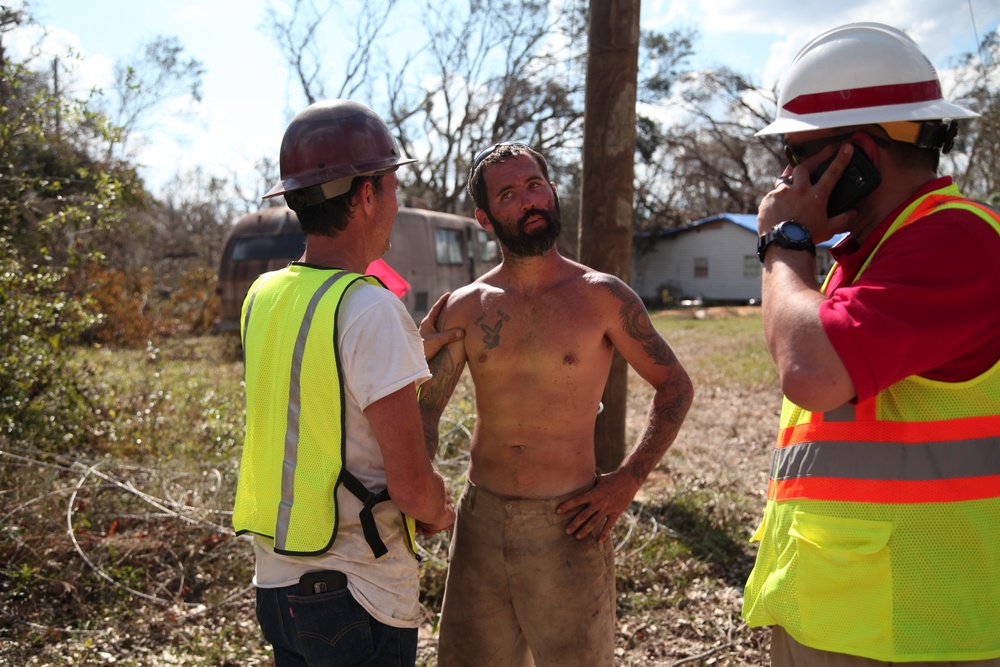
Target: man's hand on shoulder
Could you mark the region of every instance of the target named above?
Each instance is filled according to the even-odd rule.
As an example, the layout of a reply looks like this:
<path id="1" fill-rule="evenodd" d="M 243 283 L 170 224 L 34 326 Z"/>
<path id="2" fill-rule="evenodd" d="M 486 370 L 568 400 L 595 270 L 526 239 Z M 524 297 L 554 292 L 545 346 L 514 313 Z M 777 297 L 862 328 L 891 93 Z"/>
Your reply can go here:
<path id="1" fill-rule="evenodd" d="M 419 332 L 423 341 L 425 359 L 429 361 L 444 347 L 453 342 L 463 339 L 465 334 L 464 329 L 454 328 L 439 332 L 437 330 L 437 320 L 451 293 L 447 292 L 436 301 L 427 314 L 421 321 L 419 327 Z"/>
<path id="2" fill-rule="evenodd" d="M 611 533 L 615 523 L 630 505 L 639 489 L 635 479 L 626 471 L 620 469 L 611 473 L 599 475 L 593 488 L 560 504 L 556 513 L 564 514 L 578 510 L 576 515 L 567 526 L 566 533 L 582 539 L 592 532 L 596 533 L 598 542 L 604 542 Z"/>

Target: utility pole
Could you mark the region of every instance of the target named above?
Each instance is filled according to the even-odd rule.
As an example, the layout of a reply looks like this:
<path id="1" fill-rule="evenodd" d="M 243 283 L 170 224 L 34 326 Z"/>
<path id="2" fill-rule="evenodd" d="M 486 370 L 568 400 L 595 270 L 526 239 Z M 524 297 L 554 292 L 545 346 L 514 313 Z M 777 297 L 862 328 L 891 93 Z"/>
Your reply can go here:
<path id="1" fill-rule="evenodd" d="M 614 275 L 630 285 L 633 206 L 637 79 L 640 30 L 640 0 L 591 0 L 585 102 L 581 209 L 579 231 L 580 261 L 591 268 Z M 628 366 L 616 351 L 603 397 L 604 411 L 598 416 L 595 428 L 595 449 L 599 471 L 615 470 L 625 456 L 625 432 Z"/>
<path id="2" fill-rule="evenodd" d="M 59 85 L 59 58 L 57 55 L 53 60 L 52 68 L 54 111 L 55 135 L 57 139 L 61 137 L 61 91 Z"/>

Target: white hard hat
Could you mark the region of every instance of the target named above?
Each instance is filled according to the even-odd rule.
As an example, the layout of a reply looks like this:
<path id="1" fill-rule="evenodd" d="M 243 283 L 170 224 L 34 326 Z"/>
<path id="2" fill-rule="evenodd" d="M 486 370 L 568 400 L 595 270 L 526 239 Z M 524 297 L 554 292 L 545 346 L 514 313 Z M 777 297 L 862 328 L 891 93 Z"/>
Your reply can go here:
<path id="1" fill-rule="evenodd" d="M 915 42 L 902 32 L 890 26 L 874 23 L 853 23 L 834 28 L 814 38 L 800 50 L 782 81 L 776 120 L 755 136 L 880 123 L 971 118 L 980 115 L 944 100 L 937 72 Z"/>

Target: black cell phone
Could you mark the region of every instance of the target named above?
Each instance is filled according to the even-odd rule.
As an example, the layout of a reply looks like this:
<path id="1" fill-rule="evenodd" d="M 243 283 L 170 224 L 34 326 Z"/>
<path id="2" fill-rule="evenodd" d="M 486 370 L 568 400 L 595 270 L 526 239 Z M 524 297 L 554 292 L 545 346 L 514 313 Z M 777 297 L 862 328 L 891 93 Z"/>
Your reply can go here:
<path id="1" fill-rule="evenodd" d="M 298 587 L 299 591 L 299 595 L 306 596 L 341 590 L 347 587 L 347 580 L 346 575 L 338 571 L 326 570 L 324 571 L 310 572 L 305 574 L 300 578 Z"/>
<path id="2" fill-rule="evenodd" d="M 836 184 L 829 197 L 827 211 L 827 217 L 833 217 L 850 209 L 861 199 L 869 194 L 881 184 L 881 175 L 861 148 L 856 145 L 851 160 L 847 166 L 842 177 Z M 835 154 L 815 169 L 810 175 L 811 182 L 815 184 L 833 161 L 837 155 Z"/>

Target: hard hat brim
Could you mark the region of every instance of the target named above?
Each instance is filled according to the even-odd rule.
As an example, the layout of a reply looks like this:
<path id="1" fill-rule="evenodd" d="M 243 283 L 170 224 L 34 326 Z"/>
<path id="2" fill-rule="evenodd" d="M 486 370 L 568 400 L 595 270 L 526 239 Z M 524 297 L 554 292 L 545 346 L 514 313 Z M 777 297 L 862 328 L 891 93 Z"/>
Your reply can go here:
<path id="1" fill-rule="evenodd" d="M 783 109 L 777 119 L 753 136 L 761 136 L 884 123 L 903 121 L 954 120 L 966 119 L 978 117 L 978 113 L 941 99 L 938 100 L 851 109 L 842 109 L 826 112 L 798 115 Z"/>
<path id="2" fill-rule="evenodd" d="M 324 193 L 330 198 L 344 194 L 348 191 L 354 178 L 361 176 L 370 176 L 387 168 L 396 167 L 417 162 L 414 158 L 400 158 L 391 165 L 379 169 L 340 176 L 330 180 L 315 183 L 308 179 L 304 180 L 291 176 L 281 181 L 265 194 L 261 199 L 268 199 L 293 191 L 315 186 L 324 186 Z"/>

